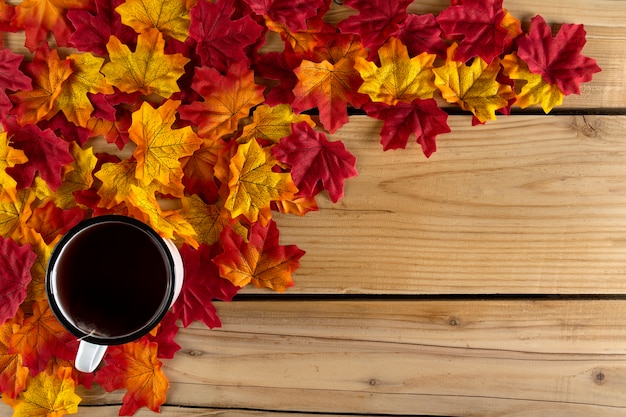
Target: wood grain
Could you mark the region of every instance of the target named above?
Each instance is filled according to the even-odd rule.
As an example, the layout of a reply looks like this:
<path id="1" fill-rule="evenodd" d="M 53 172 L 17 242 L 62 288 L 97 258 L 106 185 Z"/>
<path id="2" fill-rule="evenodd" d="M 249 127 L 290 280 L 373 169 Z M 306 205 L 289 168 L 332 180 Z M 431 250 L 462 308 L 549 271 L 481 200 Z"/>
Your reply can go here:
<path id="1" fill-rule="evenodd" d="M 347 148 L 356 155 L 359 177 L 347 180 L 344 199 L 335 205 L 322 195 L 319 199 L 321 210 L 302 217 L 277 216 L 282 244 L 296 244 L 307 252 L 295 277 L 297 283 L 290 293 L 506 294 L 622 294 L 626 288 L 626 165 L 625 116 L 513 116 L 482 126 L 472 126 L 469 117 L 455 116 L 449 118 L 452 133 L 438 137 L 439 150 L 427 161 L 415 143 L 405 150 L 382 152 L 378 139 L 381 123 L 366 117 L 356 116 L 331 139 L 344 141 Z"/>
<path id="2" fill-rule="evenodd" d="M 171 383 L 167 403 L 194 407 L 248 409 L 263 411 L 456 416 L 620 416 L 626 412 L 626 350 L 623 318 L 626 313 L 626 300 L 593 300 L 397 301 L 287 301 L 219 303 L 218 310 L 225 323 L 223 329 L 211 330 L 195 324 L 180 333 L 177 340 L 183 347 L 173 360 L 163 363 Z M 122 393 L 106 395 L 96 389 L 84 397 L 87 403 L 118 403 Z M 233 411 L 224 415 L 240 415 L 238 410 Z"/>

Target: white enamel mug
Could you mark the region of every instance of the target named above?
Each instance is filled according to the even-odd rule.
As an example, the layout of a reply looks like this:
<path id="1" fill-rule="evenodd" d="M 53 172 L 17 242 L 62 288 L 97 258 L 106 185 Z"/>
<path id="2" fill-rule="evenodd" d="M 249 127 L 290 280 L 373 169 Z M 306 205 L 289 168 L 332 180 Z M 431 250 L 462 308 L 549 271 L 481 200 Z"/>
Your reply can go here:
<path id="1" fill-rule="evenodd" d="M 147 334 L 161 321 L 180 293 L 184 276 L 183 262 L 180 253 L 172 241 L 165 239 L 143 222 L 122 215 L 106 215 L 85 220 L 68 231 L 54 248 L 49 261 L 46 274 L 46 292 L 51 309 L 64 327 L 80 341 L 75 363 L 76 369 L 83 372 L 93 372 L 102 360 L 109 345 L 117 345 L 130 342 Z"/>

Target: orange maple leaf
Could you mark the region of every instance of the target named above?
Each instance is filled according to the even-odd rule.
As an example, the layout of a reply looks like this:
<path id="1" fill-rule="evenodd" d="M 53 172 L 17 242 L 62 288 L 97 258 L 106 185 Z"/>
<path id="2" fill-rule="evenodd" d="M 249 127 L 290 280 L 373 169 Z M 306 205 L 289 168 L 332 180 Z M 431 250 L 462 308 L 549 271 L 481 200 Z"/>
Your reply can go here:
<path id="1" fill-rule="evenodd" d="M 270 217 L 270 201 L 292 199 L 298 191 L 289 173 L 282 173 L 274 172 L 273 167 L 278 163 L 268 150 L 261 147 L 255 140 L 239 146 L 236 153 L 231 159 L 230 164 L 231 177 L 228 183 L 229 194 L 224 206 L 231 214 L 233 218 L 242 215 L 252 222 L 261 221 L 264 225 Z"/>
<path id="2" fill-rule="evenodd" d="M 191 156 L 181 158 L 180 162 L 184 172 L 183 181 L 185 191 L 189 194 L 197 194 L 207 201 L 214 201 L 217 197 L 218 185 L 214 173 L 214 168 L 217 162 L 219 154 L 223 148 L 227 146 L 227 143 L 221 139 L 204 138 L 200 148 L 194 152 Z"/>
<path id="3" fill-rule="evenodd" d="M 318 211 L 319 209 L 316 201 L 314 196 L 303 196 L 297 195 L 291 200 L 281 200 L 275 202 L 276 207 L 281 213 L 290 214 L 294 214 L 299 216 L 303 216 L 312 211 Z"/>
<path id="4" fill-rule="evenodd" d="M 106 366 L 100 369 L 96 375 L 96 381 L 108 391 L 125 388 L 127 391 L 123 398 L 123 404 L 119 412 L 120 415 L 132 415 L 142 407 L 146 407 L 155 412 L 159 412 L 161 405 L 166 401 L 166 393 L 169 387 L 169 383 L 161 368 L 163 364 L 157 359 L 158 343 L 149 341 L 146 337 L 123 345 L 109 347 L 105 358 Z"/>
<path id="5" fill-rule="evenodd" d="M 10 338 L 19 327 L 19 323 L 22 319 L 21 314 L 17 315 L 19 316 L 5 322 L 0 328 L 0 388 L 3 397 L 7 396 L 11 398 L 16 398 L 18 394 L 26 387 L 26 383 L 29 370 L 23 364 L 22 356 L 17 353 L 9 353 L 10 342 Z"/>
<path id="6" fill-rule="evenodd" d="M 25 73 L 33 79 L 33 89 L 30 91 L 20 91 L 10 96 L 15 103 L 15 105 L 11 112 L 17 115 L 18 122 L 22 125 L 29 124 L 33 124 L 53 116 L 54 100 L 61 94 L 63 82 L 71 75 L 72 71 L 71 66 L 69 61 L 60 59 L 56 49 L 50 51 L 49 46 L 45 44 L 36 51 L 33 61 L 25 66 Z"/>
<path id="7" fill-rule="evenodd" d="M 293 31 L 288 28 L 286 24 L 272 21 L 269 17 L 265 16 L 264 15 L 266 27 L 273 32 L 279 33 L 284 41 L 289 44 L 292 50 L 298 55 L 302 55 L 312 51 L 318 43 L 318 40 L 315 35 L 318 30 L 312 29 L 305 31 Z"/>
<path id="8" fill-rule="evenodd" d="M 349 103 L 360 103 L 356 96 L 362 81 L 358 73 L 354 68 L 354 61 L 349 58 L 341 58 L 336 64 L 325 60 L 319 63 L 307 60 L 303 60 L 299 67 L 294 70 L 298 81 L 293 91 L 295 98 L 291 105 L 298 112 L 318 107 L 320 114 L 320 121 L 325 128 L 332 133 L 348 121 L 347 108 Z"/>
<path id="9" fill-rule="evenodd" d="M 138 37 L 136 50 L 133 52 L 115 36 L 111 36 L 106 46 L 109 53 L 110 61 L 103 66 L 102 71 L 108 83 L 116 87 L 123 92 L 129 93 L 140 92 L 145 95 L 156 94 L 168 99 L 174 93 L 180 91 L 177 81 L 184 73 L 184 67 L 190 60 L 179 53 L 169 54 L 164 54 L 165 42 L 163 36 L 158 29 L 151 29 L 141 33 Z"/>
<path id="10" fill-rule="evenodd" d="M 32 369 L 44 369 L 53 352 L 69 341 L 71 336 L 60 323 L 54 315 L 48 304 L 47 300 L 33 302 L 33 312 L 32 316 L 26 317 L 20 328 L 10 337 L 10 353 L 20 353 L 22 356 L 26 365 Z"/>
<path id="11" fill-rule="evenodd" d="M 55 37 L 57 45 L 66 46 L 69 38 L 73 30 L 65 16 L 67 9 L 74 8 L 85 8 L 90 4 L 90 0 L 23 0 L 15 9 L 14 25 L 25 29 L 26 39 L 25 46 L 34 51 L 40 43 L 46 39 L 49 31 L 51 31 Z"/>
<path id="12" fill-rule="evenodd" d="M 149 103 L 144 102 L 139 110 L 132 114 L 132 125 L 128 131 L 130 139 L 138 145 L 133 154 L 137 161 L 136 176 L 145 186 L 156 180 L 165 185 L 171 183 L 182 186 L 183 169 L 179 160 L 183 157 L 190 156 L 204 142 L 193 131 L 189 126 L 179 129 L 170 128 L 176 119 L 176 111 L 180 103 L 179 101 L 167 101 L 155 110 Z"/>
<path id="13" fill-rule="evenodd" d="M 295 245 L 283 246 L 279 244 L 279 232 L 274 221 L 270 221 L 265 228 L 258 222 L 251 227 L 248 241 L 227 227 L 222 235 L 222 242 L 225 252 L 213 259 L 220 269 L 220 275 L 239 287 L 243 287 L 249 283 L 281 292 L 293 285 L 292 272 L 299 268 L 299 259 L 304 255 L 304 251 L 298 249 Z"/>
<path id="14" fill-rule="evenodd" d="M 94 108 L 87 94 L 88 93 L 97 94 L 95 93 L 113 94 L 114 90 L 106 81 L 100 70 L 104 62 L 104 58 L 100 58 L 95 56 L 90 53 L 83 53 L 79 54 L 71 54 L 67 59 L 69 62 L 72 73 L 62 84 L 60 93 L 54 102 L 49 115 L 53 115 L 61 110 L 69 121 L 79 126 L 86 127 Z"/>
<path id="15" fill-rule="evenodd" d="M 17 183 L 14 178 L 9 175 L 6 171 L 6 167 L 12 167 L 17 164 L 24 164 L 28 159 L 23 150 L 15 149 L 10 146 L 9 138 L 6 132 L 0 132 L 0 200 L 15 200 Z"/>
<path id="16" fill-rule="evenodd" d="M 254 72 L 248 69 L 245 62 L 241 62 L 230 67 L 226 75 L 222 75 L 215 69 L 202 67 L 196 69 L 192 86 L 205 100 L 180 107 L 181 118 L 194 122 L 198 127 L 198 134 L 202 137 L 220 137 L 235 132 L 238 128 L 238 122 L 249 115 L 250 109 L 264 101 L 263 95 L 264 87 L 254 84 Z"/>

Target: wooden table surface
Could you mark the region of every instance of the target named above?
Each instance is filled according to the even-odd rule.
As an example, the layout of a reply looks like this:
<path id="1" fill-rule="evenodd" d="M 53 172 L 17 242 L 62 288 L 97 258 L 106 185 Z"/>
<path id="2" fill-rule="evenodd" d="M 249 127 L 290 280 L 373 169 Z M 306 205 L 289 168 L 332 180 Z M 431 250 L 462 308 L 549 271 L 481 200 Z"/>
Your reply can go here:
<path id="1" fill-rule="evenodd" d="M 346 181 L 345 198 L 335 205 L 323 195 L 318 200 L 321 209 L 304 217 L 276 216 L 283 244 L 296 244 L 307 252 L 295 277 L 296 285 L 280 296 L 246 289 L 233 302 L 216 305 L 224 327 L 210 331 L 200 322 L 180 331 L 177 341 L 183 349 L 163 365 L 171 384 L 163 416 L 227 416 L 370 415 L 599 417 L 626 416 L 626 128 L 626 0 L 505 0 L 505 7 L 524 22 L 539 13 L 550 23 L 585 23 L 588 41 L 583 53 L 596 59 L 603 70 L 548 116 L 532 110 L 472 127 L 470 116 L 455 114 L 448 119 L 453 133 L 438 136 L 438 151 L 426 160 L 416 143 L 403 150 L 383 152 L 379 141 L 380 121 L 357 115 L 329 139 L 341 139 L 357 157 L 358 177 Z M 107 394 L 97 387 L 82 394 L 81 414 L 98 417 L 117 415 L 123 392 Z M 446 0 L 416 1 L 410 11 L 437 13 L 450 3 Z M 340 20 L 348 8 L 334 7 L 328 15 Z M 135 415 L 145 417 L 155 414 L 144 409 Z M 1 406 L 0 415 L 11 415 L 7 406 Z"/>

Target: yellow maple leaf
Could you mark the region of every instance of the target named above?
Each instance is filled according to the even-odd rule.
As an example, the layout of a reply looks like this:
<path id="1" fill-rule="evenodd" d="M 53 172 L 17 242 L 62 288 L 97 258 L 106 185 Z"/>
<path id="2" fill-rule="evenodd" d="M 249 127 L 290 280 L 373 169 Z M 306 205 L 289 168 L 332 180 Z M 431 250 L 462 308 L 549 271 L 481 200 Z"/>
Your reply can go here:
<path id="1" fill-rule="evenodd" d="M 368 61 L 361 57 L 357 57 L 354 64 L 355 68 L 360 74 L 364 81 L 358 91 L 364 94 L 368 94 L 373 101 L 394 105 L 400 102 L 410 103 L 416 99 L 426 99 L 433 98 L 434 93 L 437 89 L 433 82 L 433 65 L 436 55 L 424 53 L 412 58 L 409 57 L 407 47 L 399 40 L 392 37 L 379 49 L 378 54 L 380 58 L 381 66 L 379 67 L 373 62 Z"/>
<path id="2" fill-rule="evenodd" d="M 96 94 L 97 93 L 111 94 L 115 91 L 106 81 L 100 70 L 104 62 L 104 58 L 97 57 L 89 53 L 82 53 L 80 54 L 71 54 L 67 59 L 70 63 L 70 67 L 72 72 L 66 80 L 62 84 L 60 93 L 54 101 L 52 108 L 49 115 L 55 115 L 60 109 L 68 120 L 79 126 L 86 127 L 94 108 L 87 94 L 88 93 Z"/>
<path id="3" fill-rule="evenodd" d="M 177 82 L 178 78 L 184 74 L 184 66 L 190 60 L 179 53 L 166 55 L 164 51 L 165 43 L 163 36 L 157 29 L 151 29 L 138 35 L 137 46 L 135 52 L 131 52 L 128 46 L 124 44 L 115 36 L 111 36 L 107 45 L 110 61 L 103 66 L 102 71 L 108 83 L 127 93 L 139 92 L 146 95 L 156 94 L 168 99 L 173 93 L 180 91 Z"/>
<path id="4" fill-rule="evenodd" d="M 10 200 L 15 199 L 17 183 L 13 177 L 6 173 L 5 169 L 20 164 L 26 163 L 28 159 L 22 150 L 11 148 L 8 136 L 6 132 L 0 132 L 0 200 Z"/>
<path id="5" fill-rule="evenodd" d="M 56 206 L 64 210 L 70 209 L 76 206 L 76 200 L 73 193 L 76 191 L 86 190 L 90 188 L 93 182 L 92 172 L 97 163 L 97 158 L 93 153 L 93 148 L 90 147 L 84 150 L 75 142 L 70 142 L 69 149 L 74 161 L 68 165 L 68 169 L 64 174 L 62 183 L 56 191 L 50 190 L 46 182 L 39 177 L 35 177 L 35 189 L 38 193 L 38 197 L 52 200 Z"/>
<path id="6" fill-rule="evenodd" d="M 435 76 L 435 84 L 439 89 L 444 99 L 450 103 L 456 103 L 464 110 L 471 111 L 481 123 L 496 118 L 495 111 L 507 106 L 510 99 L 514 98 L 515 94 L 509 85 L 501 84 L 495 80 L 500 70 L 500 59 L 495 59 L 489 65 L 479 57 L 475 58 L 469 66 L 462 62 L 455 61 L 453 57 L 458 45 L 453 43 L 448 49 L 448 55 L 444 66 L 433 69 Z"/>
<path id="7" fill-rule="evenodd" d="M 130 193 L 130 185 L 139 185 L 139 181 L 136 179 L 135 174 L 137 163 L 134 161 L 124 160 L 117 163 L 110 162 L 103 164 L 100 170 L 93 175 L 103 183 L 96 192 L 100 196 L 99 207 L 110 209 L 126 201 L 127 197 Z"/>
<path id="8" fill-rule="evenodd" d="M 191 155 L 203 142 L 189 126 L 179 129 L 170 128 L 176 119 L 176 111 L 181 101 L 167 101 L 155 110 L 149 103 L 144 102 L 139 110 L 132 114 L 132 124 L 128 131 L 130 139 L 138 145 L 133 154 L 137 161 L 136 177 L 145 185 L 150 184 L 154 179 L 163 184 L 181 184 L 183 173 L 180 158 Z"/>
<path id="9" fill-rule="evenodd" d="M 564 97 L 563 93 L 556 84 L 550 84 L 545 81 L 541 74 L 535 74 L 531 72 L 526 64 L 518 57 L 516 53 L 505 56 L 502 62 L 505 71 L 511 79 L 518 81 L 525 81 L 517 95 L 517 99 L 515 104 L 522 108 L 526 108 L 536 104 L 540 104 L 545 113 L 549 113 L 553 108 L 562 104 Z"/>
<path id="10" fill-rule="evenodd" d="M 142 220 L 147 223 L 164 238 L 173 239 L 177 236 L 181 238 L 190 246 L 195 248 L 199 247 L 196 238 L 196 233 L 193 227 L 175 210 L 162 210 L 158 202 L 152 193 L 143 188 L 131 184 L 128 197 L 129 205 L 129 211 L 133 216 Z"/>
<path id="11" fill-rule="evenodd" d="M 25 228 L 25 224 L 32 213 L 32 204 L 36 197 L 35 193 L 29 189 L 23 189 L 18 191 L 14 199 L 3 201 L 0 200 L 0 235 L 6 238 L 12 237 L 19 242 Z"/>
<path id="12" fill-rule="evenodd" d="M 190 223 L 197 235 L 197 242 L 211 245 L 219 240 L 220 234 L 225 227 L 232 227 L 235 232 L 241 236 L 247 236 L 247 229 L 238 222 L 231 224 L 230 213 L 217 205 L 204 203 L 200 197 L 196 195 L 192 195 L 182 199 L 182 207 L 180 214 L 183 218 Z"/>
<path id="13" fill-rule="evenodd" d="M 289 173 L 281 173 L 273 172 L 273 168 L 277 163 L 267 148 L 262 148 L 255 140 L 239 146 L 236 153 L 231 159 L 229 167 L 232 175 L 228 183 L 229 194 L 224 206 L 231 214 L 233 218 L 242 215 L 252 222 L 260 221 L 266 225 L 269 218 L 270 206 L 271 201 L 287 199 L 292 199 L 298 190 Z"/>
<path id="14" fill-rule="evenodd" d="M 34 378 L 30 382 L 26 390 L 20 393 L 18 397 L 14 400 L 3 396 L 3 401 L 12 406 L 14 411 L 13 417 L 31 417 L 35 416 L 58 417 L 68 414 L 74 414 L 78 412 L 78 405 L 82 400 L 75 392 L 75 384 L 72 374 L 72 367 L 58 367 L 54 373 L 41 372 Z"/>
<path id="15" fill-rule="evenodd" d="M 279 143 L 280 139 L 289 135 L 292 133 L 292 124 L 303 122 L 307 122 L 312 128 L 316 125 L 309 115 L 303 114 L 296 115 L 289 104 L 279 104 L 273 107 L 263 104 L 256 108 L 253 113 L 252 122 L 244 127 L 241 135 L 238 139 L 239 143 L 244 143 L 254 139 L 262 139 L 270 141 L 273 143 Z"/>
<path id="16" fill-rule="evenodd" d="M 44 240 L 41 234 L 30 228 L 24 230 L 23 238 L 20 243 L 23 244 L 28 244 L 33 251 L 37 256 L 35 262 L 31 268 L 31 274 L 32 278 L 27 288 L 27 294 L 25 302 L 34 301 L 43 301 L 47 299 L 45 285 L 45 279 L 48 262 L 53 248 L 61 237 L 47 244 Z"/>
<path id="17" fill-rule="evenodd" d="M 117 163 L 105 163 L 98 172 L 94 174 L 102 183 L 98 189 L 97 194 L 101 197 L 97 207 L 112 209 L 122 204 L 131 205 L 130 196 L 133 192 L 131 186 L 143 188 L 146 192 L 152 195 L 158 192 L 173 195 L 177 197 L 183 197 L 182 188 L 174 188 L 165 186 L 155 181 L 146 186 L 142 185 L 135 175 L 137 164 L 135 160 L 123 160 Z"/>
<path id="18" fill-rule="evenodd" d="M 152 28 L 156 28 L 165 36 L 169 36 L 183 42 L 189 37 L 190 15 L 186 2 L 178 0 L 127 0 L 114 10 L 119 13 L 124 24 L 131 27 L 138 33 L 142 33 Z"/>

